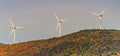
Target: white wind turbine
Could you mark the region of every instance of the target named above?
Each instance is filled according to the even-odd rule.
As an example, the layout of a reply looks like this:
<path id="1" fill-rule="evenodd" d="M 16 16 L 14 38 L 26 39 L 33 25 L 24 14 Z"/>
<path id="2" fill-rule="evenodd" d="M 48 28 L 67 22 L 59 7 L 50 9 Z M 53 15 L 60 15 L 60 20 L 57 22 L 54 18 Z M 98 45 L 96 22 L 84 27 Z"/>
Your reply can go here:
<path id="1" fill-rule="evenodd" d="M 101 13 L 97 13 L 91 12 L 91 13 L 99 18 L 99 28 L 101 31 L 102 27 L 102 19 L 103 15 L 106 11 L 108 9 L 104 9 Z"/>
<path id="2" fill-rule="evenodd" d="M 61 19 L 55 14 L 53 15 L 56 17 L 57 21 L 56 31 L 57 29 L 60 37 L 61 35 L 61 30 L 62 22 L 65 21 Z"/>
<path id="3" fill-rule="evenodd" d="M 17 27 L 11 20 L 10 18 L 9 21 L 12 27 L 12 31 L 10 32 L 9 37 L 12 35 L 13 32 L 14 38 L 13 42 L 16 43 L 16 29 L 21 28 L 25 28 L 23 27 Z"/>

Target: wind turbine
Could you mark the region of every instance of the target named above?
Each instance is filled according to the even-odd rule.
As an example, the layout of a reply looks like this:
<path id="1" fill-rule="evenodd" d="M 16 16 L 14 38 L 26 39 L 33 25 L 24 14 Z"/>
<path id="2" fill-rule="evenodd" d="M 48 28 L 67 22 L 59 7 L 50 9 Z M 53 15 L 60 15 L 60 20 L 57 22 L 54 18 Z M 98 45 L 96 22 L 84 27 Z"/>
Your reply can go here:
<path id="1" fill-rule="evenodd" d="M 102 27 L 102 19 L 103 15 L 106 11 L 108 9 L 104 9 L 101 13 L 97 13 L 91 12 L 91 13 L 99 18 L 99 28 L 101 31 Z"/>
<path id="2" fill-rule="evenodd" d="M 13 23 L 11 19 L 9 19 L 9 21 L 12 27 L 12 31 L 11 32 L 10 31 L 9 38 L 13 32 L 14 37 L 13 42 L 16 43 L 16 29 L 21 28 L 25 28 L 23 27 L 18 27 Z"/>
<path id="3" fill-rule="evenodd" d="M 56 17 L 57 21 L 56 31 L 57 29 L 60 37 L 61 35 L 61 27 L 64 20 L 60 19 L 56 14 L 53 15 Z"/>

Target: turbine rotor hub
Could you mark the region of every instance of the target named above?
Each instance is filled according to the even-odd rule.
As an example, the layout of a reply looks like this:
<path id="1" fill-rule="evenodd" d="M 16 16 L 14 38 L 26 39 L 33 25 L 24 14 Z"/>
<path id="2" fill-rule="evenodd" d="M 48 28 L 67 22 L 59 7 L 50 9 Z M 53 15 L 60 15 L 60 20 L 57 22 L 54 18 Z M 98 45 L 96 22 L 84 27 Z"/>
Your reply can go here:
<path id="1" fill-rule="evenodd" d="M 59 21 L 59 23 L 62 23 L 62 21 Z"/>
<path id="2" fill-rule="evenodd" d="M 100 15 L 100 17 L 103 17 L 103 15 Z"/>
<path id="3" fill-rule="evenodd" d="M 12 28 L 15 29 L 16 29 L 16 27 Z"/>

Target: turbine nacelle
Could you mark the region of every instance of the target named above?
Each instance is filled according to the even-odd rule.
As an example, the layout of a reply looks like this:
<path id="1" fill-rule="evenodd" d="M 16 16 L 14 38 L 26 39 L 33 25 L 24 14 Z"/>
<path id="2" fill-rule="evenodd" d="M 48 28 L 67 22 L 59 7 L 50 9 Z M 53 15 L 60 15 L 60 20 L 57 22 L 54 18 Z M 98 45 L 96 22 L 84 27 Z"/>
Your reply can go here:
<path id="1" fill-rule="evenodd" d="M 104 16 L 100 13 L 96 13 L 92 12 L 90 13 L 98 17 L 102 17 Z"/>

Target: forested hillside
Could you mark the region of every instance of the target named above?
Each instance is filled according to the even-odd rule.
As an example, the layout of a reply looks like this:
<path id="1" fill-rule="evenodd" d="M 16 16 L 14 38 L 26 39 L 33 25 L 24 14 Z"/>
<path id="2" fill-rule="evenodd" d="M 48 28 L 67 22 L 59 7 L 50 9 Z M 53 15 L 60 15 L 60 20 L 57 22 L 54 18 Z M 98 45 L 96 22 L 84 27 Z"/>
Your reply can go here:
<path id="1" fill-rule="evenodd" d="M 59 37 L 50 38 L 50 39 L 41 40 L 37 40 L 33 41 L 25 42 L 14 44 L 0 44 L 0 56 L 119 56 L 120 54 L 120 31 L 118 30 L 99 30 L 94 29 L 90 30 L 83 30 L 69 34 Z"/>

